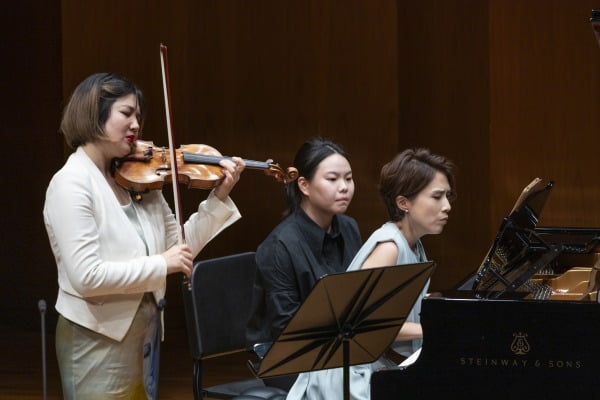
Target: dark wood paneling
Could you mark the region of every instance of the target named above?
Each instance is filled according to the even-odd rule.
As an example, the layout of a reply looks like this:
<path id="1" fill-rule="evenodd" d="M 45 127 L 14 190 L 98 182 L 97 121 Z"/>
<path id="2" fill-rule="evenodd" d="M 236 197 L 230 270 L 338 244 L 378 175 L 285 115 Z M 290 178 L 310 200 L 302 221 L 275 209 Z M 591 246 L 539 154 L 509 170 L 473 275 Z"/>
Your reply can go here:
<path id="1" fill-rule="evenodd" d="M 172 1 L 86 2 L 65 0 L 48 2 L 25 1 L 11 8 L 4 24 L 6 52 L 17 61 L 3 64 L 6 78 L 1 83 L 6 95 L 2 129 L 10 147 L 28 150 L 10 153 L 3 159 L 7 186 L 15 191 L 5 198 L 7 211 L 2 215 L 4 276 L 0 289 L 6 321 L 36 324 L 35 302 L 43 296 L 52 305 L 56 290 L 56 273 L 40 215 L 47 181 L 65 159 L 61 139 L 56 132 L 64 99 L 81 79 L 94 72 L 112 70 L 129 76 L 144 89 L 151 107 L 145 137 L 162 146 L 166 141 L 158 46 L 161 41 L 169 46 L 175 130 L 179 143 L 207 142 L 227 154 L 262 160 L 270 157 L 287 167 L 300 143 L 315 134 L 332 138 L 349 148 L 358 189 L 349 214 L 357 218 L 365 237 L 386 218 L 375 188 L 381 165 L 407 146 L 425 146 L 454 160 L 458 167 L 458 195 L 445 234 L 425 239 L 428 252 L 440 265 L 434 277 L 434 288 L 450 287 L 480 262 L 498 226 L 523 187 L 536 175 L 553 179 L 558 183 L 541 222 L 545 224 L 599 226 L 594 127 L 598 126 L 600 52 L 587 22 L 593 1 L 548 0 L 340 1 Z M 254 249 L 278 221 L 284 206 L 283 188 L 271 179 L 249 170 L 232 194 L 245 217 L 206 247 L 202 258 Z M 188 214 L 207 193 L 200 191 L 185 191 L 185 207 Z M 177 278 L 170 279 L 170 306 L 178 316 Z M 16 161 L 31 161 L 14 174 Z"/>
<path id="2" fill-rule="evenodd" d="M 260 160 L 272 158 L 284 166 L 290 165 L 296 150 L 303 141 L 314 136 L 324 136 L 339 142 L 350 152 L 357 189 L 349 214 L 358 220 L 365 237 L 385 219 L 385 213 L 375 189 L 380 166 L 398 150 L 396 2 L 390 0 L 373 3 L 361 1 L 251 1 L 148 2 L 134 1 L 119 5 L 119 14 L 132 18 L 103 18 L 113 10 L 114 2 L 86 2 L 63 0 L 63 57 L 64 93 L 68 94 L 83 77 L 101 70 L 120 71 L 138 83 L 145 91 L 150 107 L 145 136 L 158 144 L 166 144 L 158 46 L 161 41 L 168 46 L 174 126 L 178 143 L 209 143 L 225 154 Z M 259 173 L 247 171 L 232 194 L 244 217 L 205 248 L 200 257 L 205 258 L 254 249 L 280 220 L 285 204 L 282 186 Z M 184 193 L 186 212 L 191 212 L 206 192 L 188 191 Z M 169 308 L 180 307 L 176 278 L 169 283 Z"/>
<path id="3" fill-rule="evenodd" d="M 62 162 L 62 140 L 57 131 L 61 108 L 60 35 L 60 2 L 55 0 L 42 2 L 32 1 L 15 2 L 3 9 L 2 38 L 2 77 L 0 81 L 0 89 L 3 94 L 0 129 L 5 149 L 0 162 L 4 186 L 3 199 L 3 211 L 0 217 L 2 236 L 0 243 L 2 263 L 2 277 L 0 281 L 0 313 L 2 317 L 2 325 L 15 324 L 26 326 L 39 326 L 38 299 L 46 298 L 50 307 L 56 295 L 56 269 L 42 220 L 42 209 L 45 192 L 50 177 Z"/>
<path id="4" fill-rule="evenodd" d="M 487 132 L 489 120 L 488 25 L 488 3 L 476 0 L 400 2 L 398 13 L 399 39 L 399 135 L 400 147 L 425 147 L 452 160 L 457 166 L 457 199 L 452 205 L 449 223 L 441 235 L 424 237 L 424 243 L 429 258 L 437 261 L 438 267 L 432 279 L 432 288 L 449 288 L 478 267 L 490 243 L 487 223 L 489 212 L 489 161 L 490 152 Z"/>
<path id="5" fill-rule="evenodd" d="M 490 160 L 492 185 L 491 202 L 493 227 L 497 226 L 502 215 L 509 212 L 520 191 L 535 177 L 554 180 L 556 185 L 544 211 L 540 224 L 567 226 L 600 226 L 600 191 L 597 176 L 600 165 L 596 143 L 597 131 L 600 124 L 600 52 L 588 21 L 593 7 L 599 5 L 591 1 L 551 0 L 512 1 L 494 0 L 490 2 L 490 59 L 491 89 Z"/>

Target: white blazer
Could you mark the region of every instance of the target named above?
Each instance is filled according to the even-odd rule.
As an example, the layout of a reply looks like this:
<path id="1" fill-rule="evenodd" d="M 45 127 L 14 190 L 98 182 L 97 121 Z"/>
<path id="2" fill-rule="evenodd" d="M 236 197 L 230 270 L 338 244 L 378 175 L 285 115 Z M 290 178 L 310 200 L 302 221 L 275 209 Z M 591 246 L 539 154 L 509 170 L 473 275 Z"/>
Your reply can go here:
<path id="1" fill-rule="evenodd" d="M 152 191 L 144 196 L 140 203 L 133 203 L 147 243 L 149 256 L 146 255 L 146 247 L 122 208 L 101 172 L 80 146 L 69 158 L 63 167 L 53 176 L 47 189 L 43 215 L 51 247 L 57 263 L 59 290 L 55 309 L 67 319 L 94 331 L 120 341 L 128 331 L 144 293 L 153 291 L 155 299 L 160 300 L 165 294 L 167 270 L 165 260 L 160 254 L 177 243 L 177 224 L 174 215 L 160 191 Z M 229 198 L 223 203 L 212 193 L 200 204 L 197 212 L 193 213 L 184 226 L 186 242 L 190 247 L 195 257 L 206 244 L 220 232 L 241 217 L 237 208 Z"/>

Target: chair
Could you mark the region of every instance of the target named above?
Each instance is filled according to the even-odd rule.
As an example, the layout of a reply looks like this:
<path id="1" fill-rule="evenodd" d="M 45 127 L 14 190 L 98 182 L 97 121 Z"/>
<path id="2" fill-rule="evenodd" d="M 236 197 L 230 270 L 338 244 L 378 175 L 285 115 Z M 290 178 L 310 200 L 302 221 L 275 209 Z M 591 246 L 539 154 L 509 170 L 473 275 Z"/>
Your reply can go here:
<path id="1" fill-rule="evenodd" d="M 206 260 L 196 261 L 190 282 L 191 291 L 185 283 L 182 288 L 190 350 L 194 361 L 193 376 L 193 384 L 194 400 L 200 400 L 206 397 L 230 399 L 241 395 L 249 390 L 273 394 L 280 393 L 277 389 L 265 386 L 262 380 L 256 378 L 232 382 L 206 388 L 202 385 L 202 363 L 204 359 L 244 351 L 250 352 L 246 345 L 245 335 L 246 325 L 251 309 L 251 302 L 256 265 L 253 251 Z"/>

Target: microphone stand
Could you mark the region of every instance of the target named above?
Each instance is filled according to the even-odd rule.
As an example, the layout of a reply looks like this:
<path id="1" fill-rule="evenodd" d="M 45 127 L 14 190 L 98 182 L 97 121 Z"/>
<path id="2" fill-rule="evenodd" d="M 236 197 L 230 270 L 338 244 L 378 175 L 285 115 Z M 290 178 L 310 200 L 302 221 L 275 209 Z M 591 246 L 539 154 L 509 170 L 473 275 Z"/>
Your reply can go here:
<path id="1" fill-rule="evenodd" d="M 43 400 L 46 400 L 47 396 L 47 392 L 46 365 L 46 351 L 45 328 L 45 320 L 46 304 L 45 300 L 42 299 L 38 301 L 38 308 L 40 312 L 41 320 L 41 333 L 42 355 L 42 366 L 43 388 Z"/>

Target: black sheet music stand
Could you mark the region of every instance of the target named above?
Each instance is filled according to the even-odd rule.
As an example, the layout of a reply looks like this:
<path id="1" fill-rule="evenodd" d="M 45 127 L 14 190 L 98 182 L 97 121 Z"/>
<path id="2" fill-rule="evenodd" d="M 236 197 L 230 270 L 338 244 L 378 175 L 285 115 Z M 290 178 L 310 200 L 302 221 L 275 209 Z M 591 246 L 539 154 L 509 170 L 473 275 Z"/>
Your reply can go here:
<path id="1" fill-rule="evenodd" d="M 265 354 L 256 373 L 261 378 L 334 368 L 343 367 L 344 387 L 344 399 L 349 399 L 349 366 L 359 364 L 370 363 L 378 359 L 393 341 L 435 268 L 434 262 L 420 263 L 376 268 L 326 275 L 318 281 L 305 301 L 296 312 L 282 332 Z"/>

